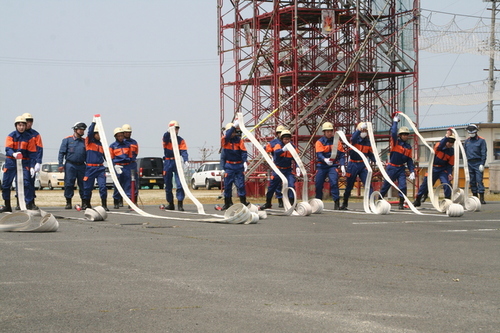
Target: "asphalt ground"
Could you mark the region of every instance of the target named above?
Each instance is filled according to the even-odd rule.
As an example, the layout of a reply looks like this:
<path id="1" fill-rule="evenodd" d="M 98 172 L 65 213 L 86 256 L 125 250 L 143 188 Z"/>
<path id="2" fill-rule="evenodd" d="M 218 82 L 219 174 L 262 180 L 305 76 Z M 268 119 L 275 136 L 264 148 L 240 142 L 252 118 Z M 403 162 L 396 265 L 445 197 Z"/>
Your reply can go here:
<path id="1" fill-rule="evenodd" d="M 434 212 L 428 202 L 423 205 L 424 216 L 394 208 L 389 215 L 369 215 L 361 211 L 361 203 L 350 204 L 351 212 L 329 211 L 305 217 L 270 216 L 256 224 L 244 225 L 184 221 L 195 214 L 161 211 L 156 205 L 143 208 L 151 214 L 180 218 L 176 220 L 142 217 L 123 208 L 111 211 L 106 221 L 94 222 L 66 218 L 83 218 L 83 212 L 56 207 L 44 209 L 58 216 L 60 227 L 56 233 L 0 232 L 0 332 L 500 332 L 500 201 L 483 205 L 481 212 L 467 212 L 461 217 L 451 217 Z M 216 213 L 211 205 L 204 205 L 207 213 Z M 188 211 L 195 212 L 194 205 L 184 205 Z M 325 207 L 330 209 L 334 206 L 330 200 Z"/>

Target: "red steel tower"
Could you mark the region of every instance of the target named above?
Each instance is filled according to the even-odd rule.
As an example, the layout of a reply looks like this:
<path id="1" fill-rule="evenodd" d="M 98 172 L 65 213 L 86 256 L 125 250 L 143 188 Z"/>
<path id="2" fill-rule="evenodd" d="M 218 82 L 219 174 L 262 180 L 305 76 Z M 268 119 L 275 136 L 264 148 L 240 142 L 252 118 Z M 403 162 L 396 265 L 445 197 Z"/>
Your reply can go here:
<path id="1" fill-rule="evenodd" d="M 393 111 L 401 111 L 417 121 L 417 52 L 418 0 L 263 0 L 218 0 L 220 75 L 220 121 L 222 126 L 233 119 L 236 112 L 243 112 L 247 128 L 253 128 L 257 138 L 263 145 L 274 137 L 275 128 L 279 125 L 284 125 L 291 129 L 295 142 L 310 173 L 314 173 L 315 163 L 314 143 L 321 133 L 320 128 L 325 121 L 333 122 L 335 130 L 343 130 L 348 136 L 360 121 L 372 121 L 382 151 L 386 144 Z M 249 150 L 249 154 L 253 161 L 250 170 L 255 170 L 259 164 L 258 152 Z"/>

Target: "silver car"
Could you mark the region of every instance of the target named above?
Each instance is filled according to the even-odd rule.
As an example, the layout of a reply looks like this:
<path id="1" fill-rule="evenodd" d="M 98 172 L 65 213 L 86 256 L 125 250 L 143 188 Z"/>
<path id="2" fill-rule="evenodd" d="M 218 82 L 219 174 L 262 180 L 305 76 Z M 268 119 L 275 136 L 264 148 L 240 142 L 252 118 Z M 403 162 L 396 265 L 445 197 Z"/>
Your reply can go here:
<path id="1" fill-rule="evenodd" d="M 221 180 L 222 176 L 220 166 L 220 162 L 206 162 L 199 167 L 191 177 L 191 185 L 192 189 L 196 190 L 200 187 L 205 187 L 208 191 L 213 187 L 221 188 Z"/>

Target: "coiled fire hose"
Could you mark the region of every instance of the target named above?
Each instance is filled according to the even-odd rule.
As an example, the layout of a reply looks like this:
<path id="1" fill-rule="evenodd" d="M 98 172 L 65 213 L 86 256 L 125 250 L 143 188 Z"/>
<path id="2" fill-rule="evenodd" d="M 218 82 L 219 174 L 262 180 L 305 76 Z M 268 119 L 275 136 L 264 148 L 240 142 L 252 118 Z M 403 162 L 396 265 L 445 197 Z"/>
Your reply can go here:
<path id="1" fill-rule="evenodd" d="M 412 203 L 408 198 L 395 184 L 390 178 L 385 170 L 385 168 L 380 158 L 378 150 L 375 144 L 371 146 L 376 160 L 376 164 L 380 171 L 384 179 L 392 186 L 399 191 L 399 192 L 403 197 L 407 203 L 412 212 L 417 213 L 415 214 L 423 215 L 423 213 L 416 209 Z M 372 126 L 368 126 L 368 134 L 371 142 L 375 142 Z M 381 194 L 377 191 L 374 191 L 372 194 L 373 198 L 375 193 L 379 195 Z"/>
<path id="2" fill-rule="evenodd" d="M 332 156 L 333 160 L 336 156 L 338 151 L 338 143 L 339 139 L 343 141 L 346 145 L 355 151 L 361 157 L 366 168 L 368 172 L 365 185 L 364 187 L 363 204 L 364 211 L 367 213 L 371 213 L 381 215 L 387 215 L 390 211 L 390 204 L 385 200 L 381 197 L 379 191 L 374 191 L 370 196 L 370 188 L 369 184 L 371 184 L 373 171 L 368 160 L 365 155 L 349 142 L 343 131 L 336 131 L 332 148 Z M 373 131 L 371 123 L 367 122 L 367 130 L 369 134 L 372 133 L 370 137 L 370 142 L 374 142 Z"/>
<path id="3" fill-rule="evenodd" d="M 288 216 L 295 215 L 300 215 L 299 212 L 295 212 L 295 208 L 297 204 L 295 189 L 288 187 L 288 182 L 286 178 L 276 166 L 272 160 L 264 149 L 252 133 L 245 127 L 244 122 L 243 116 L 240 111 L 237 115 L 239 126 L 244 135 L 249 139 L 262 155 L 268 164 L 272 169 L 280 178 L 282 181 L 282 188 L 283 196 L 284 212 L 277 215 L 284 215 Z M 292 192 L 295 200 L 293 205 L 291 205 L 287 194 L 289 190 Z"/>
<path id="4" fill-rule="evenodd" d="M 470 177 L 468 168 L 467 157 L 463 146 L 462 141 L 457 132 L 454 128 L 450 128 L 454 134 L 456 139 L 455 146 L 458 146 L 458 152 L 455 148 L 454 165 L 454 173 L 455 175 L 453 185 L 453 202 L 455 202 L 464 205 L 465 209 L 472 212 L 479 211 L 481 207 L 481 203 L 479 198 L 473 196 L 469 196 L 469 191 Z M 458 188 L 459 170 L 459 166 L 460 154 L 464 162 L 464 173 L 465 179 L 464 190 Z"/>
<path id="5" fill-rule="evenodd" d="M 213 214 L 208 214 L 198 213 L 198 215 L 202 215 L 205 217 L 193 218 L 162 216 L 150 214 L 142 210 L 133 202 L 128 197 L 118 181 L 114 167 L 110 167 L 109 170 L 114 183 L 120 194 L 130 207 L 141 216 L 161 219 L 199 222 L 220 223 L 247 224 L 252 224 L 258 222 L 258 215 L 251 212 L 247 207 L 242 204 L 235 204 L 225 211 L 224 216 Z M 105 147 L 109 147 L 100 115 L 94 115 L 94 121 L 95 121 L 100 134 L 102 145 Z M 176 157 L 176 163 L 180 162 L 180 157 L 179 150 L 176 139 L 175 128 L 174 131 L 171 135 L 173 145 L 174 153 Z M 111 163 L 112 159 L 110 155 L 109 149 L 104 149 L 104 153 L 107 161 Z M 184 178 L 182 167 L 176 164 L 181 179 Z M 185 192 L 189 192 L 189 187 L 184 185 Z M 184 213 L 186 214 L 194 214 L 196 213 Z M 198 211 L 200 209 L 197 204 Z M 175 212 L 178 213 L 183 213 L 185 212 Z"/>
<path id="6" fill-rule="evenodd" d="M 17 183 L 17 194 L 21 211 L 22 212 L 17 212 L 3 216 L 0 220 L 0 231 L 33 232 L 54 232 L 58 230 L 59 224 L 55 217 L 53 215 L 42 210 L 36 211 L 30 211 L 26 209 L 24 189 L 24 177 L 23 172 L 22 159 L 16 159 Z M 36 216 L 41 216 L 41 220 L 37 223 L 34 218 Z"/>
<path id="7" fill-rule="evenodd" d="M 324 204 L 322 200 L 315 198 L 308 200 L 308 177 L 307 172 L 301 159 L 294 147 L 289 142 L 286 146 L 293 157 L 303 176 L 302 199 L 303 200 L 299 205 L 307 202 L 311 209 L 311 213 L 316 214 L 322 213 L 324 208 Z M 308 209 L 307 205 L 303 205 L 303 209 Z"/>
<path id="8" fill-rule="evenodd" d="M 419 137 L 422 143 L 429 149 L 430 153 L 428 165 L 427 183 L 428 187 L 428 191 L 430 200 L 433 206 L 438 212 L 445 213 L 450 216 L 455 217 L 463 215 L 463 208 L 461 205 L 453 203 L 450 199 L 444 199 L 439 202 L 439 190 L 445 186 L 451 186 L 448 184 L 442 184 L 437 187 L 435 192 L 433 185 L 433 163 L 435 155 L 435 151 L 426 141 L 419 132 L 413 122 L 408 116 L 403 113 L 399 113 L 399 115 L 405 118 L 413 130 L 415 134 Z M 458 171 L 454 174 L 457 175 Z M 409 200 L 408 202 L 409 206 L 410 204 Z"/>

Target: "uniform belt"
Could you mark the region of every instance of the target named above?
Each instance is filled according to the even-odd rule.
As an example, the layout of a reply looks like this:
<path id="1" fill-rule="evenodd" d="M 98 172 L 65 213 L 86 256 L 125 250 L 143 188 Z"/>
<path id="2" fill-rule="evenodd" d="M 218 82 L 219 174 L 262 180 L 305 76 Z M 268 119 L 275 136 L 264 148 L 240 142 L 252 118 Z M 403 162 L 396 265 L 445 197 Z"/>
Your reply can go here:
<path id="1" fill-rule="evenodd" d="M 67 163 L 70 163 L 76 165 L 83 165 L 86 163 L 84 162 L 77 162 L 67 161 Z"/>
<path id="2" fill-rule="evenodd" d="M 124 166 L 131 164 L 129 163 L 115 163 L 115 165 L 119 165 Z"/>
<path id="3" fill-rule="evenodd" d="M 404 165 L 397 165 L 389 162 L 388 165 L 390 165 L 396 167 L 401 167 Z"/>
<path id="4" fill-rule="evenodd" d="M 276 165 L 277 168 L 280 169 L 291 169 L 291 167 L 281 167 Z"/>
<path id="5" fill-rule="evenodd" d="M 352 159 L 349 161 L 357 163 L 362 162 L 364 161 L 362 160 L 352 160 Z"/>
<path id="6" fill-rule="evenodd" d="M 443 165 L 433 165 L 433 167 L 443 167 Z"/>
<path id="7" fill-rule="evenodd" d="M 481 159 L 479 158 L 475 158 L 473 159 L 468 159 L 468 162 L 474 162 L 481 161 Z"/>
<path id="8" fill-rule="evenodd" d="M 226 161 L 226 163 L 233 164 L 240 164 L 244 162 L 240 161 Z"/>
<path id="9" fill-rule="evenodd" d="M 165 157 L 164 160 L 173 160 L 176 158 L 172 157 Z"/>
<path id="10" fill-rule="evenodd" d="M 103 166 L 103 164 L 91 164 L 87 163 L 87 166 L 96 167 Z"/>

